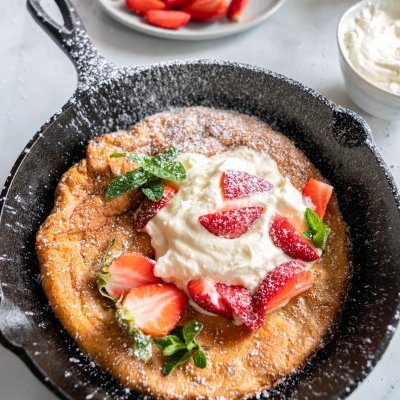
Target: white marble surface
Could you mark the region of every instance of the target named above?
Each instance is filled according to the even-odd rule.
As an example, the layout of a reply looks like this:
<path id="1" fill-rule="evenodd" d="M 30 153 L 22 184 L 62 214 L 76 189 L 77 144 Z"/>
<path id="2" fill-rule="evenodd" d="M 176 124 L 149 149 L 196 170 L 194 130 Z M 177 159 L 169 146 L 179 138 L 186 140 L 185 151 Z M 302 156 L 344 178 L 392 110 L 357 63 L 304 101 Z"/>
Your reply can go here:
<path id="1" fill-rule="evenodd" d="M 289 0 L 279 12 L 261 26 L 239 36 L 214 41 L 194 43 L 177 42 L 147 37 L 129 30 L 113 21 L 100 9 L 95 0 L 74 0 L 89 33 L 101 53 L 116 63 L 139 65 L 180 58 L 212 58 L 244 62 L 268 68 L 289 76 L 312 87 L 337 103 L 359 111 L 346 94 L 338 65 L 335 35 L 336 25 L 340 15 L 355 1 L 349 0 Z M 43 122 L 65 103 L 75 89 L 76 79 L 74 69 L 66 57 L 34 22 L 26 10 L 24 1 L 1 1 L 0 12 L 2 16 L 0 31 L 0 186 L 4 181 L 16 158 L 32 135 L 39 129 Z M 350 396 L 350 400 L 395 400 L 400 398 L 400 334 L 397 332 L 382 360 L 362 385 Z M 22 362 L 4 348 L 0 348 L 0 400 L 55 400 L 55 396 L 36 380 Z M 364 115 L 372 127 L 375 140 L 400 185 L 399 155 L 400 151 L 400 123 L 389 123 Z"/>

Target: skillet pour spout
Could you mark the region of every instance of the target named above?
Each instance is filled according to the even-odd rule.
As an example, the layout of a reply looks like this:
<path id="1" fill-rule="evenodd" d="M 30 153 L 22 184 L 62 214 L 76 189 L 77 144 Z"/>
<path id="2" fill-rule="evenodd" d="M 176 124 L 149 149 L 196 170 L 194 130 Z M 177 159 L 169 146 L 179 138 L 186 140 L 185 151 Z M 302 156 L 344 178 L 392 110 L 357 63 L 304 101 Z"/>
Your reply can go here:
<path id="1" fill-rule="evenodd" d="M 55 0 L 64 18 L 64 25 L 59 25 L 46 14 L 38 0 L 28 0 L 28 9 L 75 64 L 79 78 L 77 91 L 64 107 L 39 130 L 20 155 L 3 189 L 0 200 L 0 341 L 17 354 L 40 380 L 62 399 L 126 399 L 141 398 L 133 393 L 127 393 L 120 384 L 96 366 L 80 351 L 55 318 L 41 289 L 39 268 L 35 252 L 35 233 L 52 208 L 54 191 L 61 176 L 68 168 L 84 156 L 85 145 L 94 137 L 107 132 L 130 127 L 146 116 L 178 107 L 203 106 L 234 110 L 259 118 L 287 136 L 299 147 L 335 188 L 341 211 L 347 224 L 353 252 L 353 275 L 341 322 L 331 343 L 314 357 L 302 372 L 288 378 L 267 395 L 269 399 L 342 399 L 348 396 L 365 378 L 384 353 L 397 325 L 400 312 L 400 235 L 399 194 L 389 170 L 377 150 L 366 122 L 354 113 L 334 104 L 308 87 L 271 71 L 243 64 L 206 60 L 172 62 L 141 67 L 118 67 L 103 58 L 92 45 L 70 0 Z"/>

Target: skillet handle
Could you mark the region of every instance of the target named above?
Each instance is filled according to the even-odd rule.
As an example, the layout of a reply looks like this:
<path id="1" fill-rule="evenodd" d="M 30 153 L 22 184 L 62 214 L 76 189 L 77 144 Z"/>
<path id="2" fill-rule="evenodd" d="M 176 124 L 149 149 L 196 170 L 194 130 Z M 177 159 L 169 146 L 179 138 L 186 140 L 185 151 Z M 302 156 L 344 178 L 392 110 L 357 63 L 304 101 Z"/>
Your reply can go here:
<path id="1" fill-rule="evenodd" d="M 83 25 L 75 9 L 70 0 L 54 0 L 58 7 L 64 20 L 64 24 L 60 25 L 52 18 L 48 15 L 41 5 L 41 0 L 27 0 L 27 7 L 32 16 L 62 49 L 69 57 L 75 66 L 78 74 L 78 91 L 82 92 L 108 78 L 117 71 L 117 67 L 100 55 L 87 34 Z"/>

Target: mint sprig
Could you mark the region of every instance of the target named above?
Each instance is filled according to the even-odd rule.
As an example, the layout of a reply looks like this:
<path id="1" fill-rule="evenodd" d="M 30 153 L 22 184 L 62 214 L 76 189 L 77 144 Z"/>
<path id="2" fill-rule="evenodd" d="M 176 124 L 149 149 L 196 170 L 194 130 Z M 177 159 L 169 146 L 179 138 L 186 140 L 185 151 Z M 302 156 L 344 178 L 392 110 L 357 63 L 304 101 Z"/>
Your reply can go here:
<path id="1" fill-rule="evenodd" d="M 180 153 L 178 149 L 172 148 L 154 156 L 147 156 L 142 154 L 132 153 L 112 153 L 109 158 L 115 158 L 126 157 L 135 163 L 140 165 L 140 167 L 132 171 L 126 173 L 113 180 L 108 187 L 106 194 L 106 198 L 114 198 L 126 193 L 135 188 L 141 188 L 144 195 L 154 202 L 158 201 L 162 198 L 164 191 L 164 185 L 162 180 L 182 181 L 186 179 L 187 175 L 186 170 L 182 163 L 175 160 Z"/>
<path id="2" fill-rule="evenodd" d="M 199 321 L 190 321 L 185 327 L 179 326 L 174 329 L 171 334 L 158 338 L 154 338 L 154 342 L 159 348 L 163 350 L 163 354 L 166 358 L 162 370 L 164 375 L 169 375 L 179 366 L 185 363 L 192 357 L 196 366 L 200 368 L 205 368 L 207 363 L 206 357 L 201 344 L 197 342 L 196 337 L 202 330 L 203 326 Z"/>
<path id="3" fill-rule="evenodd" d="M 308 230 L 302 233 L 303 237 L 307 239 L 312 241 L 317 248 L 321 248 L 322 250 L 325 248 L 326 242 L 331 230 L 328 226 L 324 224 L 317 214 L 308 207 L 305 212 L 305 222 Z"/>

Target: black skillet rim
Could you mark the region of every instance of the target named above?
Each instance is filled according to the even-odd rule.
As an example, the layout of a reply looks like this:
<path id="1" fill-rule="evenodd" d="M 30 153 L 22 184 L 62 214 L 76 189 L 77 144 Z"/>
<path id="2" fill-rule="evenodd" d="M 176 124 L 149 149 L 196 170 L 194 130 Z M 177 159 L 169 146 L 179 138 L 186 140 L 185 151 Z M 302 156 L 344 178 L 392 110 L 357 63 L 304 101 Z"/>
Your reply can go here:
<path id="1" fill-rule="evenodd" d="M 364 119 L 354 112 L 341 106 L 337 105 L 313 89 L 303 84 L 285 76 L 267 69 L 242 63 L 204 59 L 195 59 L 193 60 L 179 60 L 147 65 L 138 67 L 120 67 L 117 79 L 126 74 L 138 73 L 152 69 L 179 66 L 213 65 L 237 68 L 269 75 L 275 78 L 286 82 L 317 99 L 333 110 L 349 116 L 360 123 L 367 135 L 365 143 L 368 148 L 376 159 L 384 172 L 400 214 L 400 194 L 393 177 L 386 163 L 379 152 L 373 139 L 370 128 Z M 81 91 L 77 90 L 64 106 L 47 121 L 42 126 L 27 144 L 19 155 L 8 176 L 0 195 L 0 222 L 2 218 L 7 198 L 8 191 L 25 157 L 38 140 L 52 124 L 56 122 L 58 118 L 69 109 L 73 107 L 75 102 L 91 95 L 91 89 Z M 50 380 L 42 369 L 36 363 L 23 346 L 15 345 L 0 332 L 0 343 L 20 358 L 36 377 L 59 398 L 65 400 L 71 400 L 71 397 Z M 381 359 L 394 335 L 395 330 L 386 330 L 386 335 L 361 373 L 339 393 L 335 396 L 335 400 L 340 400 L 348 397 L 371 372 Z M 396 328 L 400 321 L 393 316 L 390 325 Z M 4 298 L 0 279 L 0 307 Z M 398 297 L 396 311 L 400 313 L 400 297 Z M 98 90 L 108 81 L 103 81 L 93 90 Z"/>

